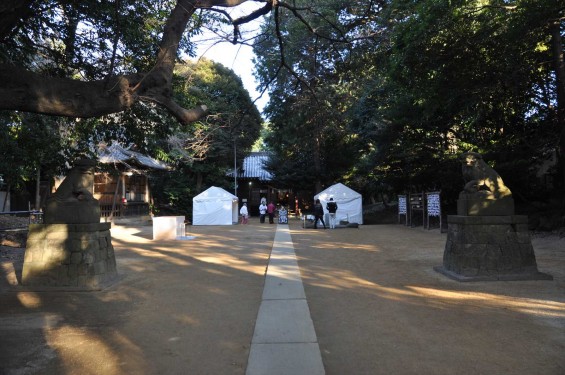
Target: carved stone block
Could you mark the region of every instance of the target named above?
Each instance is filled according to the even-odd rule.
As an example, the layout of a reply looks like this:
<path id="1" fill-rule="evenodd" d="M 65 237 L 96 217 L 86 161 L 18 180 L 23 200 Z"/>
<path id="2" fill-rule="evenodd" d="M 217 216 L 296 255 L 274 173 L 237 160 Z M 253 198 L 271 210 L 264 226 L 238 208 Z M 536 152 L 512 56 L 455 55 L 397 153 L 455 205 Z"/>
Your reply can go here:
<path id="1" fill-rule="evenodd" d="M 516 215 L 510 216 L 462 216 L 454 215 L 448 217 L 448 231 L 443 260 L 443 266 L 435 267 L 435 270 L 449 277 L 459 281 L 534 280 L 551 280 L 552 276 L 542 273 L 538 271 L 533 247 L 527 229 L 527 216 Z"/>
<path id="2" fill-rule="evenodd" d="M 22 275 L 22 284 L 27 287 L 45 289 L 62 287 L 80 290 L 98 290 L 116 281 L 117 277 L 116 263 L 110 235 L 110 223 L 97 223 L 95 224 L 32 224 L 30 227 Z"/>

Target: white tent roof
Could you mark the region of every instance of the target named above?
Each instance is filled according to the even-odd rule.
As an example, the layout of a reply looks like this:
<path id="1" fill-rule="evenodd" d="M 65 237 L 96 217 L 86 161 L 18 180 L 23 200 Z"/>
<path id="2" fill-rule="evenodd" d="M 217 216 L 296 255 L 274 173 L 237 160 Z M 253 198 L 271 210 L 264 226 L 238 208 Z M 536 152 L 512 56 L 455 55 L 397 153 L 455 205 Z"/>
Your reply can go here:
<path id="1" fill-rule="evenodd" d="M 334 198 L 334 201 L 345 201 L 359 198 L 362 195 L 341 183 L 336 184 L 331 186 L 321 192 L 315 196 L 315 199 L 326 200 L 324 201 L 329 201 L 329 198 Z"/>
<path id="2" fill-rule="evenodd" d="M 341 183 L 336 184 L 331 186 L 314 196 L 314 200 L 319 199 L 324 209 L 324 212 L 327 213 L 326 204 L 332 197 L 338 206 L 338 210 L 336 214 L 336 218 L 338 221 L 342 220 L 346 220 L 352 223 L 363 224 L 362 207 L 362 195 Z"/>
<path id="3" fill-rule="evenodd" d="M 207 201 L 216 201 L 220 200 L 224 201 L 225 200 L 227 201 L 238 200 L 237 196 L 234 195 L 219 187 L 212 186 L 206 190 L 194 197 L 192 201 L 198 201 L 202 202 Z"/>

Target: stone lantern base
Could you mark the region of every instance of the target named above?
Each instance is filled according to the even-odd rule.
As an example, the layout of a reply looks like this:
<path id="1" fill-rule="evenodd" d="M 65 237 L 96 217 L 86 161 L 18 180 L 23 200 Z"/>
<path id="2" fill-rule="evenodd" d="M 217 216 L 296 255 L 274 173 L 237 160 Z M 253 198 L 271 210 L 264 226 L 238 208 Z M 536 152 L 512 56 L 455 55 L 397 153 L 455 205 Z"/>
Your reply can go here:
<path id="1" fill-rule="evenodd" d="M 448 231 L 443 260 L 443 266 L 434 267 L 435 270 L 449 277 L 459 281 L 552 280 L 552 276 L 538 271 L 534 251 L 528 231 L 528 216 L 517 215 L 501 216 L 465 216 L 453 215 L 448 217 Z"/>
<path id="2" fill-rule="evenodd" d="M 110 234 L 110 223 L 94 223 L 90 224 L 30 224 L 22 275 L 22 283 L 25 287 L 38 288 L 56 288 L 61 287 L 82 290 L 100 290 L 117 280 L 116 262 Z"/>

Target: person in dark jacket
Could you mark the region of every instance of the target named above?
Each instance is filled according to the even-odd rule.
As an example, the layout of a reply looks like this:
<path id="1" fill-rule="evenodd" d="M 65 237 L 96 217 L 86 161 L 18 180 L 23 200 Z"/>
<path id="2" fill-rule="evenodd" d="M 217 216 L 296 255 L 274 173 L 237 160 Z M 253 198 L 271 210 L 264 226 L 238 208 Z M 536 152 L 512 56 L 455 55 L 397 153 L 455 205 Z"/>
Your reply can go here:
<path id="1" fill-rule="evenodd" d="M 314 207 L 314 214 L 315 218 L 314 221 L 314 229 L 317 229 L 317 224 L 319 219 L 321 221 L 324 227 L 326 230 L 326 226 L 323 218 L 324 214 L 323 206 L 321 204 L 319 199 L 316 199 Z"/>

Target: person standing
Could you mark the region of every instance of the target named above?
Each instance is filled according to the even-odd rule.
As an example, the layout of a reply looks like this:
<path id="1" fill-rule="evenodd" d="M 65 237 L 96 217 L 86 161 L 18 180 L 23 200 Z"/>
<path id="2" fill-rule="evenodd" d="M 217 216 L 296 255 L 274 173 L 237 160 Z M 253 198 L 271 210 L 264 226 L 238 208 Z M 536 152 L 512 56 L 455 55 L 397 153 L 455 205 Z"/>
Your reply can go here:
<path id="1" fill-rule="evenodd" d="M 242 222 L 240 223 L 244 224 L 248 224 L 248 211 L 246 203 L 243 203 L 243 205 L 240 210 L 241 218 Z"/>
<path id="2" fill-rule="evenodd" d="M 314 207 L 314 214 L 315 218 L 314 221 L 314 229 L 317 229 L 317 224 L 319 219 L 321 221 L 324 227 L 326 230 L 326 226 L 323 218 L 324 214 L 323 206 L 321 204 L 319 199 L 316 199 Z"/>
<path id="3" fill-rule="evenodd" d="M 285 206 L 281 206 L 281 207 L 279 210 L 279 218 L 278 223 L 283 224 L 288 224 L 288 212 Z"/>
<path id="4" fill-rule="evenodd" d="M 274 223 L 274 216 L 276 208 L 273 202 L 272 201 L 268 204 L 267 208 L 267 212 L 269 217 L 269 223 L 272 224 Z"/>
<path id="5" fill-rule="evenodd" d="M 261 203 L 259 207 L 260 219 L 260 223 L 265 223 L 265 217 L 267 212 L 267 208 L 266 201 L 261 200 Z"/>
<path id="6" fill-rule="evenodd" d="M 336 223 L 336 212 L 338 208 L 337 203 L 333 200 L 333 196 L 327 203 L 326 208 L 328 210 L 329 214 L 329 223 L 330 229 L 335 229 Z"/>

